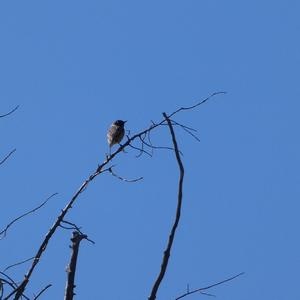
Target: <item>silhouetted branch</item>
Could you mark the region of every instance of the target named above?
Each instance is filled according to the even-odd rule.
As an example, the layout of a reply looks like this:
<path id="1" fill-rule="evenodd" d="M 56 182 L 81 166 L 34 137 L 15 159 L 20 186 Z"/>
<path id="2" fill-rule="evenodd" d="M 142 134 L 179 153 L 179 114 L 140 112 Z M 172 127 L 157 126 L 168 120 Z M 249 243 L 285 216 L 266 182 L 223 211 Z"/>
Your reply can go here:
<path id="1" fill-rule="evenodd" d="M 143 179 L 143 177 L 141 177 L 134 179 L 130 179 L 132 180 L 124 178 L 118 175 L 114 172 L 113 171 L 111 166 L 109 169 L 108 169 L 111 174 L 115 177 L 116 177 L 121 180 L 127 182 L 131 183 L 139 181 Z"/>
<path id="2" fill-rule="evenodd" d="M 216 283 L 205 287 L 196 289 L 191 291 L 188 291 L 185 293 L 176 298 L 175 300 L 178 300 L 183 298 L 192 294 L 199 293 L 208 295 L 212 296 L 214 296 L 210 294 L 204 293 L 204 291 L 225 283 L 231 281 L 240 276 L 244 274 L 244 272 L 243 272 L 234 276 Z"/>
<path id="3" fill-rule="evenodd" d="M 180 173 L 179 177 L 178 190 L 178 194 L 176 214 L 175 220 L 170 233 L 167 246 L 164 252 L 161 268 L 160 272 L 154 284 L 150 295 L 149 300 L 155 300 L 156 298 L 157 292 L 161 283 L 163 279 L 168 266 L 169 259 L 173 243 L 176 231 L 178 225 L 180 220 L 182 201 L 182 193 L 183 187 L 184 169 L 183 164 L 181 160 L 180 153 L 172 124 L 169 118 L 166 113 L 162 113 L 167 122 L 169 127 L 172 138 L 172 141 L 174 146 L 174 150 L 179 169 Z"/>
<path id="4" fill-rule="evenodd" d="M 175 121 L 172 121 L 172 125 L 176 125 L 180 127 L 186 132 L 199 142 L 200 142 L 200 139 L 192 132 L 196 132 L 198 131 L 193 128 L 186 126 Z"/>
<path id="5" fill-rule="evenodd" d="M 209 96 L 203 100 L 199 102 L 192 106 L 186 107 L 182 107 L 178 109 L 169 115 L 168 118 L 170 118 L 174 115 L 181 111 L 186 110 L 190 110 L 195 108 L 203 104 L 212 98 L 217 95 L 224 94 L 226 94 L 226 92 L 216 92 L 214 93 L 213 93 Z"/>
<path id="6" fill-rule="evenodd" d="M 3 272 L 0 271 L 0 274 L 2 277 L 0 277 L 0 283 L 1 287 L 0 292 L 0 300 L 4 299 L 3 298 L 4 290 L 4 286 L 5 284 L 9 286 L 13 291 L 18 288 L 18 286 L 16 282 L 9 276 Z M 27 296 L 23 294 L 24 295 L 22 295 L 25 299 L 30 300 Z M 4 275 L 5 278 L 3 278 Z"/>
<path id="7" fill-rule="evenodd" d="M 129 143 L 128 145 L 129 147 L 139 151 L 139 154 L 135 156 L 137 157 L 135 158 L 138 158 L 144 153 L 151 157 L 152 157 L 152 154 L 145 150 L 144 149 L 143 143 L 141 147 L 141 148 L 134 146 Z"/>
<path id="8" fill-rule="evenodd" d="M 38 299 L 46 290 L 52 286 L 52 284 L 49 284 L 41 290 L 33 299 L 34 300 Z"/>
<path id="9" fill-rule="evenodd" d="M 43 206 L 53 197 L 59 193 L 55 193 L 53 194 L 45 200 L 45 201 L 35 208 L 21 215 L 10 222 L 0 233 L 0 240 L 4 238 L 6 235 L 8 229 L 16 222 L 22 218 L 32 213 L 33 213 L 38 210 Z M 2 234 L 2 238 L 1 236 Z"/>
<path id="10" fill-rule="evenodd" d="M 0 271 L 0 275 L 4 276 L 10 283 L 15 289 L 17 286 L 16 282 L 9 276 L 3 272 Z M 3 279 L 4 278 L 0 278 L 2 281 Z"/>
<path id="11" fill-rule="evenodd" d="M 79 227 L 74 223 L 64 220 L 62 220 L 61 223 L 64 223 L 70 225 L 70 227 L 65 226 L 61 224 L 59 226 L 65 229 L 70 230 L 74 230 L 78 231 L 81 235 L 85 236 L 85 239 L 93 244 L 95 244 L 95 242 L 87 237 L 88 236 L 81 231 L 81 227 Z"/>
<path id="12" fill-rule="evenodd" d="M 75 224 L 65 220 L 62 220 L 61 223 L 64 223 L 69 225 L 71 226 L 67 226 L 60 224 L 59 226 L 64 229 L 71 230 L 76 230 L 80 232 L 81 232 L 80 229 L 81 231 L 81 227 L 79 227 Z"/>
<path id="13" fill-rule="evenodd" d="M 3 278 L 0 278 L 0 299 L 3 299 L 4 289 L 4 285 L 7 284 L 9 286 L 13 289 L 15 288 L 11 282 Z"/>
<path id="14" fill-rule="evenodd" d="M 27 259 L 26 259 L 22 261 L 15 263 L 6 267 L 3 271 L 4 272 L 5 272 L 9 269 L 14 267 L 25 263 L 34 259 L 34 257 L 32 257 Z"/>
<path id="15" fill-rule="evenodd" d="M 144 144 L 150 148 L 155 149 L 162 149 L 174 151 L 174 148 L 166 146 L 155 146 L 151 144 L 144 141 L 143 142 Z M 182 155 L 184 154 L 180 151 L 178 152 Z"/>
<path id="16" fill-rule="evenodd" d="M 87 238 L 87 236 L 77 231 L 74 231 L 71 240 L 72 243 L 71 248 L 72 249 L 70 262 L 68 267 L 67 270 L 67 274 L 68 272 L 66 287 L 65 296 L 64 300 L 72 300 L 74 295 L 75 295 L 74 290 L 75 286 L 74 281 L 75 283 L 75 277 L 77 261 L 80 243 L 82 240 Z"/>
<path id="17" fill-rule="evenodd" d="M 1 118 L 5 117 L 11 114 L 16 111 L 19 107 L 19 105 L 16 106 L 16 107 L 7 113 L 3 115 L 0 115 L 0 119 Z"/>
<path id="18" fill-rule="evenodd" d="M 2 165 L 13 153 L 17 150 L 15 149 L 14 149 L 9 153 L 0 161 L 0 165 Z"/>
<path id="19" fill-rule="evenodd" d="M 15 294 L 14 300 L 18 300 L 20 298 L 26 288 L 31 276 L 43 253 L 46 249 L 49 241 L 65 216 L 72 207 L 74 203 L 78 197 L 96 177 L 105 171 L 104 167 L 111 162 L 114 157 L 124 150 L 127 146 L 135 147 L 130 144 L 138 138 L 144 135 L 158 127 L 166 123 L 165 117 L 161 122 L 157 123 L 152 122 L 152 125 L 146 129 L 136 134 L 131 137 L 113 153 L 106 158 L 97 168 L 95 172 L 88 177 L 82 184 L 72 197 L 65 207 L 58 216 L 48 232 L 36 253 L 35 258 L 24 279 L 21 283 L 19 287 L 5 298 L 5 300 Z M 168 118 L 178 113 L 179 111 L 194 108 L 204 103 L 214 96 L 224 92 L 219 92 L 211 95 L 207 98 L 191 107 L 185 108 L 181 108 L 169 115 Z"/>

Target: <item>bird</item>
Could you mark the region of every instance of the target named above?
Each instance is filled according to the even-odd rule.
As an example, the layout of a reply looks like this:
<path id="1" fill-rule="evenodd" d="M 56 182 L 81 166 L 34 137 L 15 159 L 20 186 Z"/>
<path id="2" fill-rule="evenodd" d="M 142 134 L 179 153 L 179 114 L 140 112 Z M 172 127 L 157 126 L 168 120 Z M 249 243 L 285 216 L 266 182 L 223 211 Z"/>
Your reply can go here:
<path id="1" fill-rule="evenodd" d="M 111 147 L 116 144 L 119 144 L 123 138 L 125 133 L 125 131 L 124 126 L 127 121 L 120 120 L 116 120 L 116 121 L 112 123 L 107 133 L 107 141 L 109 146 L 110 152 L 111 155 Z"/>

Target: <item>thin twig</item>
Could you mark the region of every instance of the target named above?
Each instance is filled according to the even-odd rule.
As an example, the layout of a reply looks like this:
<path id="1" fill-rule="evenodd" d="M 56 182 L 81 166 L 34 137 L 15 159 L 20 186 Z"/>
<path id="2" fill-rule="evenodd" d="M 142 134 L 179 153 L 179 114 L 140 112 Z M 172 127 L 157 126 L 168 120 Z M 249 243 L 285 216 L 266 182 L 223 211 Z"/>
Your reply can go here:
<path id="1" fill-rule="evenodd" d="M 35 208 L 21 215 L 10 222 L 0 233 L 0 240 L 4 238 L 5 237 L 8 230 L 13 224 L 22 218 L 32 213 L 33 213 L 38 210 L 43 206 L 53 197 L 59 193 L 54 193 L 45 200 L 45 201 Z M 2 238 L 1 236 L 2 234 Z"/>
<path id="2" fill-rule="evenodd" d="M 5 272 L 9 269 L 16 266 L 23 264 L 34 259 L 34 257 L 32 257 L 27 259 L 26 259 L 17 263 L 15 263 L 6 267 L 3 271 L 4 272 Z"/>
<path id="3" fill-rule="evenodd" d="M 141 152 L 137 155 L 136 154 L 136 158 L 138 158 L 144 153 L 151 157 L 152 157 L 152 154 L 143 149 L 143 145 L 142 148 L 137 147 L 130 144 L 128 144 L 129 147 L 139 151 Z"/>
<path id="4" fill-rule="evenodd" d="M 17 287 L 17 283 L 9 276 L 3 272 L 0 271 L 0 275 L 5 276 L 10 282 L 13 287 L 14 285 L 14 288 Z"/>
<path id="5" fill-rule="evenodd" d="M 114 172 L 113 171 L 111 166 L 109 169 L 109 171 L 111 174 L 112 175 L 117 178 L 121 180 L 129 183 L 133 183 L 139 181 L 143 179 L 143 177 L 141 177 L 134 179 L 127 179 L 120 176 Z"/>
<path id="6" fill-rule="evenodd" d="M 175 299 L 176 300 L 182 299 L 183 298 L 187 296 L 198 292 L 203 294 L 203 291 L 210 289 L 217 286 L 233 280 L 238 277 L 243 275 L 245 273 L 243 272 L 236 275 L 221 281 L 202 288 L 200 288 L 190 291 L 188 291 Z"/>
<path id="7" fill-rule="evenodd" d="M 52 286 L 52 284 L 49 284 L 41 290 L 33 299 L 34 300 L 38 299 L 46 290 Z"/>
<path id="8" fill-rule="evenodd" d="M 150 145 L 153 146 L 151 138 L 151 133 L 150 130 L 147 134 L 147 138 Z M 154 150 L 151 146 L 151 154 L 153 157 Z"/>
<path id="9" fill-rule="evenodd" d="M 183 127 L 181 128 L 190 135 L 196 140 L 199 142 L 200 142 L 200 139 L 193 133 L 189 130 Z"/>
<path id="10" fill-rule="evenodd" d="M 144 141 L 143 142 L 144 144 L 150 148 L 155 149 L 162 149 L 174 151 L 174 148 L 166 146 L 155 146 Z M 183 155 L 183 154 L 180 150 L 180 154 Z"/>
<path id="11" fill-rule="evenodd" d="M 0 278 L 0 282 L 1 281 L 6 284 L 10 286 L 13 290 L 13 291 L 18 288 L 18 286 L 16 282 L 9 276 L 3 272 L 0 271 L 0 275 L 1 275 L 7 278 L 8 279 Z M 3 284 L 2 287 L 3 288 L 1 292 L 2 294 L 0 298 L 2 300 L 4 291 Z M 29 297 L 28 297 L 24 294 L 21 295 L 27 300 L 30 300 Z"/>
<path id="12" fill-rule="evenodd" d="M 70 227 L 66 227 L 62 225 L 60 225 L 62 228 L 76 230 L 82 234 L 81 229 L 81 227 L 79 227 L 74 223 L 70 222 L 66 220 L 63 220 L 60 222 L 70 225 Z"/>
<path id="13" fill-rule="evenodd" d="M 176 232 L 177 227 L 179 223 L 181 214 L 182 198 L 183 183 L 184 173 L 184 169 L 183 164 L 181 160 L 180 153 L 176 139 L 176 138 L 172 124 L 169 118 L 166 113 L 162 113 L 169 126 L 170 132 L 172 137 L 172 141 L 174 146 L 174 150 L 179 169 L 180 173 L 179 177 L 178 190 L 178 194 L 176 214 L 175 220 L 170 233 L 167 246 L 164 252 L 163 258 L 160 271 L 158 276 L 152 288 L 151 294 L 148 300 L 155 300 L 158 290 L 163 279 L 168 266 L 169 259 L 171 252 L 172 247 Z"/>
<path id="14" fill-rule="evenodd" d="M 186 128 L 187 129 L 194 132 L 197 132 L 197 130 L 193 128 L 182 124 L 176 121 L 172 120 L 171 119 L 172 125 L 174 125 Z"/>
<path id="15" fill-rule="evenodd" d="M 190 110 L 195 108 L 203 104 L 212 98 L 217 95 L 224 94 L 225 94 L 227 93 L 223 91 L 221 92 L 215 92 L 213 93 L 209 96 L 203 100 L 199 102 L 194 105 L 187 107 L 182 107 L 178 109 L 169 115 L 168 118 L 170 118 L 174 115 L 181 111 L 186 110 Z"/>
<path id="16" fill-rule="evenodd" d="M 13 153 L 17 150 L 15 149 L 14 149 L 9 153 L 0 161 L 0 165 L 2 165 Z"/>
<path id="17" fill-rule="evenodd" d="M 3 298 L 4 290 L 4 284 L 6 284 L 12 288 L 13 289 L 15 288 L 10 281 L 7 280 L 3 278 L 0 278 L 0 289 L 1 293 L 0 298 L 1 299 Z"/>
<path id="18" fill-rule="evenodd" d="M 200 142 L 200 139 L 192 132 L 196 132 L 198 131 L 192 128 L 179 123 L 173 120 L 173 123 L 178 126 L 180 127 L 189 134 L 195 139 L 199 142 Z"/>
<path id="19" fill-rule="evenodd" d="M 7 113 L 3 115 L 0 115 L 0 119 L 1 118 L 5 117 L 11 114 L 19 108 L 19 105 L 16 106 L 16 107 Z"/>
<path id="20" fill-rule="evenodd" d="M 75 230 L 79 232 L 82 236 L 85 236 L 85 239 L 93 244 L 94 244 L 96 243 L 92 240 L 88 238 L 88 236 L 81 231 L 81 227 L 79 227 L 74 223 L 64 220 L 63 220 L 60 222 L 70 225 L 70 227 L 65 226 L 61 224 L 59 226 L 62 228 L 69 230 Z"/>

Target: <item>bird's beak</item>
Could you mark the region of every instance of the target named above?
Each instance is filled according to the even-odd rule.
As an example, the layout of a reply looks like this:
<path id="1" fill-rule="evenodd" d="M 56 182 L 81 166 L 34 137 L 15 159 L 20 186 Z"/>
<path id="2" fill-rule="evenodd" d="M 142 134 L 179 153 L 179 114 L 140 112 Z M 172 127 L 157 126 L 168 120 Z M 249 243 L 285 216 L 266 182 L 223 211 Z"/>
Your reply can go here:
<path id="1" fill-rule="evenodd" d="M 127 120 L 123 122 L 125 123 L 124 124 L 128 121 Z"/>

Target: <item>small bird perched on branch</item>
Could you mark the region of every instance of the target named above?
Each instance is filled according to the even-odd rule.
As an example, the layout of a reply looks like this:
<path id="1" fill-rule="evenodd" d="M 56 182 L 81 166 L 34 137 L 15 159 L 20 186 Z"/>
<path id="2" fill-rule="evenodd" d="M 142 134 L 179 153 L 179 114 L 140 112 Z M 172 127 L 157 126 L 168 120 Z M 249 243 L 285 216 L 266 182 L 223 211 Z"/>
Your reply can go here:
<path id="1" fill-rule="evenodd" d="M 119 144 L 123 138 L 125 133 L 125 131 L 124 126 L 127 121 L 120 120 L 116 120 L 115 123 L 114 121 L 108 131 L 107 135 L 107 139 L 110 150 L 110 155 L 111 153 L 111 147 L 116 144 Z"/>

